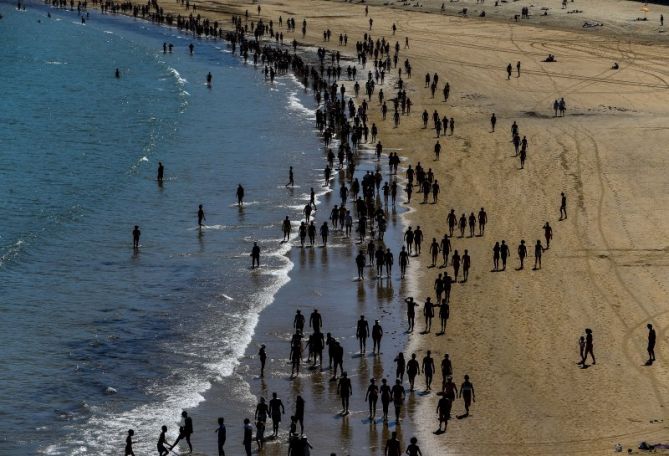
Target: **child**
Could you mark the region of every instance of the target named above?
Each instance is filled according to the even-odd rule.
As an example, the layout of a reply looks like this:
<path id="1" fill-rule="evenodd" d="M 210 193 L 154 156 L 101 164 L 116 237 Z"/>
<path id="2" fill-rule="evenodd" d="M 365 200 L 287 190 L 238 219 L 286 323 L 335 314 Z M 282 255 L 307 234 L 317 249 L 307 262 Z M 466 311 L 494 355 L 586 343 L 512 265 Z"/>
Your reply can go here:
<path id="1" fill-rule="evenodd" d="M 264 438 L 265 424 L 263 421 L 257 421 L 256 426 L 256 439 L 255 439 L 258 446 L 258 450 L 261 450 L 263 447 Z"/>
<path id="2" fill-rule="evenodd" d="M 129 431 L 128 429 L 128 435 L 126 439 L 125 454 L 125 456 L 135 456 L 132 447 L 133 444 L 132 437 L 134 434 L 134 430 L 130 429 Z"/>

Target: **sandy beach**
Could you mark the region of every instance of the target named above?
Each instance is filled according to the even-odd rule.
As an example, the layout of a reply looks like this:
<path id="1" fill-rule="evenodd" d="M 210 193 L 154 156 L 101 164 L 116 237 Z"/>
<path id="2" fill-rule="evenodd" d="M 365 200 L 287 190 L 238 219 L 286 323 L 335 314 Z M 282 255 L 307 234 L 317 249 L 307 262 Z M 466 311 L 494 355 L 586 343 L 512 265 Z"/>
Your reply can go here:
<path id="1" fill-rule="evenodd" d="M 452 207 L 458 215 L 485 209 L 490 219 L 483 237 L 452 238 L 453 249 L 469 251 L 473 264 L 468 283 L 454 285 L 447 335 L 412 333 L 407 353 L 432 350 L 436 361 L 449 352 L 457 385 L 467 373 L 476 387 L 476 399 L 469 418 L 451 421 L 446 434 L 436 435 L 436 394 L 421 397 L 411 418 L 424 454 L 492 455 L 609 454 L 617 442 L 634 449 L 640 441 L 666 443 L 666 404 L 669 396 L 663 352 L 669 315 L 666 310 L 668 273 L 669 163 L 665 156 L 669 133 L 669 77 L 667 39 L 659 23 L 659 15 L 669 13 L 669 7 L 649 4 L 648 21 L 633 20 L 644 15 L 641 3 L 613 0 L 575 1 L 562 10 L 559 1 L 533 0 L 530 20 L 516 22 L 512 17 L 531 2 L 485 3 L 486 18 L 456 16 L 464 6 L 472 17 L 485 7 L 473 1 L 446 2 L 446 15 L 439 13 L 441 1 L 423 1 L 419 7 L 371 2 L 372 36 L 401 42 L 400 61 L 410 59 L 413 76 L 406 81 L 413 112 L 394 129 L 390 117 L 383 122 L 376 96 L 372 97 L 369 123 L 376 122 L 384 147 L 398 149 L 408 163 L 431 167 L 442 188 L 438 204 L 422 204 L 416 197 L 406 223 L 421 226 L 428 241 L 447 232 L 446 215 Z M 354 57 L 354 42 L 370 29 L 363 5 L 315 0 L 262 1 L 262 18 L 277 21 L 279 15 L 309 21 L 306 37 L 282 30 L 286 39 L 337 50 Z M 523 238 L 531 250 L 547 221 L 553 226 L 554 239 L 544 253 L 542 270 L 532 270 L 533 257 L 520 272 L 515 248 Z M 444 269 L 430 268 L 427 249 L 409 268 L 416 301 L 432 296 L 434 277 Z M 454 134 L 439 139 L 443 147 L 440 161 L 434 161 L 435 131 L 423 128 L 420 113 L 425 110 L 456 119 Z M 193 2 L 202 16 L 228 21 L 228 14 L 256 13 L 257 5 L 249 2 L 206 2 Z M 585 328 L 592 328 L 597 365 L 579 368 L 578 340 Z M 521 170 L 511 142 L 511 125 L 515 120 L 529 144 L 527 164 Z M 492 246 L 503 239 L 512 247 L 507 271 L 492 272 Z M 653 323 L 658 333 L 658 362 L 646 367 L 646 323 Z M 322 31 L 329 28 L 335 34 L 348 33 L 348 47 L 322 42 Z M 423 83 L 425 73 L 439 73 L 439 88 L 434 99 Z M 553 117 L 553 100 L 564 97 L 567 105 L 566 117 Z M 568 219 L 559 222 L 560 192 L 568 197 Z M 404 316 L 401 300 L 394 300 L 393 315 Z M 452 89 L 446 103 L 440 91 L 446 81 Z M 496 132 L 491 132 L 489 120 L 493 112 L 497 118 Z M 164 8 L 184 14 L 185 9 L 168 3 Z M 600 27 L 582 27 L 585 20 L 605 24 Z M 454 415 L 463 413 L 462 401 L 455 402 Z M 513 63 L 514 74 L 508 81 L 505 67 Z M 515 62 L 523 64 L 519 78 L 515 75 Z M 541 62 L 550 52 L 558 62 Z M 417 318 L 417 330 L 423 330 L 422 319 Z M 394 91 L 384 86 L 388 99 Z M 398 25 L 393 38 L 391 24 Z"/>

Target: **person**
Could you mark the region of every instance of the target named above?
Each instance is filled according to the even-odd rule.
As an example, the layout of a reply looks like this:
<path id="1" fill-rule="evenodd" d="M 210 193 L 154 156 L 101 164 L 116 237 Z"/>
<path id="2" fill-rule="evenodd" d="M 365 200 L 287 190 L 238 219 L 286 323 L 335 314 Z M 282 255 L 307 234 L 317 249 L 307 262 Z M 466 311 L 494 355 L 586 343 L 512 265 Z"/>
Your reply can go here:
<path id="1" fill-rule="evenodd" d="M 253 429 L 248 418 L 244 418 L 244 426 L 243 443 L 245 450 L 247 456 L 251 456 L 252 452 L 251 446 L 253 439 Z"/>
<path id="2" fill-rule="evenodd" d="M 166 439 L 167 426 L 163 425 L 161 428 L 161 432 L 157 444 L 157 449 L 159 453 L 159 456 L 165 456 L 169 454 L 170 450 L 169 450 L 164 446 L 166 445 L 170 446 Z"/>
<path id="3" fill-rule="evenodd" d="M 358 280 L 363 280 L 364 268 L 366 263 L 366 259 L 364 254 L 361 250 L 355 259 L 358 272 Z"/>
<path id="4" fill-rule="evenodd" d="M 406 454 L 410 456 L 422 456 L 422 452 L 417 444 L 418 441 L 416 437 L 412 437 L 410 440 L 410 444 L 407 448 L 406 450 Z"/>
<path id="5" fill-rule="evenodd" d="M 541 260 L 542 254 L 544 250 L 540 240 L 537 240 L 536 244 L 535 245 L 535 253 L 534 251 L 535 259 L 535 263 L 534 268 L 535 270 L 540 269 L 541 269 Z"/>
<path id="6" fill-rule="evenodd" d="M 413 332 L 414 328 L 415 320 L 415 307 L 420 306 L 413 299 L 413 297 L 409 297 L 404 300 L 407 304 L 407 310 L 408 328 L 408 332 Z"/>
<path id="7" fill-rule="evenodd" d="M 120 79 L 120 71 L 117 67 L 115 70 L 115 77 L 118 79 Z"/>
<path id="8" fill-rule="evenodd" d="M 290 235 L 292 228 L 291 223 L 288 216 L 286 216 L 282 224 L 283 238 L 283 242 L 288 242 L 290 239 Z"/>
<path id="9" fill-rule="evenodd" d="M 521 243 L 518 247 L 518 254 L 520 261 L 520 265 L 519 269 L 522 270 L 524 267 L 524 260 L 527 255 L 527 248 L 525 245 L 525 241 L 521 239 Z"/>
<path id="10" fill-rule="evenodd" d="M 202 204 L 200 204 L 198 208 L 197 219 L 198 217 L 198 225 L 201 229 L 204 226 L 203 223 L 206 219 Z"/>
<path id="11" fill-rule="evenodd" d="M 397 356 L 393 361 L 397 364 L 396 369 L 396 378 L 398 378 L 402 381 L 403 381 L 403 377 L 405 372 L 406 364 L 403 353 L 399 352 Z"/>
<path id="12" fill-rule="evenodd" d="M 441 362 L 442 384 L 442 390 L 444 390 L 448 379 L 452 378 L 453 374 L 453 367 L 452 362 L 450 359 L 449 354 L 444 354 L 443 358 Z"/>
<path id="13" fill-rule="evenodd" d="M 265 423 L 264 421 L 257 421 L 256 424 L 256 435 L 255 440 L 257 444 L 259 453 L 261 449 L 262 451 L 264 441 Z"/>
<path id="14" fill-rule="evenodd" d="M 293 326 L 297 332 L 302 333 L 304 326 L 305 320 L 304 315 L 301 314 L 301 310 L 298 309 L 294 317 Z"/>
<path id="15" fill-rule="evenodd" d="M 560 215 L 560 220 L 566 219 L 567 217 L 567 199 L 564 193 L 565 192 L 561 192 L 561 196 Z"/>
<path id="16" fill-rule="evenodd" d="M 226 429 L 224 422 L 224 418 L 219 416 L 218 420 L 218 426 L 215 432 L 217 432 L 217 438 L 218 456 L 225 456 L 224 445 L 226 441 L 227 434 Z"/>
<path id="17" fill-rule="evenodd" d="M 406 250 L 405 246 L 402 246 L 399 255 L 399 259 L 401 275 L 401 279 L 405 277 L 406 269 L 410 261 L 408 252 Z"/>
<path id="18" fill-rule="evenodd" d="M 445 334 L 446 325 L 448 320 L 450 316 L 450 307 L 448 303 L 447 299 L 443 299 L 442 303 L 439 305 L 440 309 L 439 310 L 439 314 L 441 326 L 441 330 L 440 334 Z"/>
<path id="19" fill-rule="evenodd" d="M 579 338 L 579 348 L 580 362 L 577 364 L 582 364 L 584 363 L 585 355 L 585 346 L 586 344 L 584 335 Z"/>
<path id="20" fill-rule="evenodd" d="M 465 249 L 464 253 L 462 257 L 463 273 L 463 282 L 466 282 L 468 279 L 469 270 L 471 265 L 471 259 L 469 254 L 468 253 L 468 249 Z"/>
<path id="21" fill-rule="evenodd" d="M 313 328 L 314 332 L 319 334 L 323 324 L 322 319 L 322 317 L 318 310 L 319 309 L 314 309 L 310 316 L 309 323 L 309 327 Z"/>
<path id="22" fill-rule="evenodd" d="M 289 173 L 289 180 L 285 187 L 291 186 L 289 187 L 294 187 L 294 179 L 293 168 L 294 167 L 290 166 Z"/>
<path id="23" fill-rule="evenodd" d="M 342 376 L 339 381 L 337 387 L 337 394 L 339 394 L 341 398 L 342 404 L 342 415 L 346 415 L 349 414 L 349 404 L 350 398 L 352 394 L 352 387 L 350 379 L 347 376 L 347 372 L 343 372 Z"/>
<path id="24" fill-rule="evenodd" d="M 550 222 L 546 222 L 544 226 L 543 225 L 544 235 L 547 243 L 546 250 L 549 249 L 550 245 L 550 241 L 552 240 L 552 229 L 549 223 Z"/>
<path id="25" fill-rule="evenodd" d="M 383 330 L 379 323 L 379 320 L 375 320 L 375 323 L 372 328 L 372 334 L 371 332 L 373 343 L 373 353 L 380 355 L 380 346 L 381 340 L 383 336 Z"/>
<path id="26" fill-rule="evenodd" d="M 441 145 L 439 141 L 438 140 L 434 146 L 434 148 L 435 160 L 439 161 L 439 158 L 442 146 Z"/>
<path id="27" fill-rule="evenodd" d="M 431 266 L 434 267 L 436 266 L 436 263 L 440 249 L 439 244 L 435 238 L 434 237 L 430 246 L 431 259 L 432 261 Z"/>
<path id="28" fill-rule="evenodd" d="M 470 377 L 467 375 L 464 376 L 464 381 L 461 385 L 459 397 L 463 398 L 465 409 L 465 416 L 469 416 L 469 409 L 472 402 L 475 402 L 475 394 L 473 385 L 470 381 Z"/>
<path id="29" fill-rule="evenodd" d="M 263 343 L 261 346 L 258 354 L 261 365 L 261 369 L 260 378 L 264 377 L 264 372 L 267 356 L 266 351 L 266 347 Z"/>
<path id="30" fill-rule="evenodd" d="M 655 360 L 655 356 L 654 349 L 656 341 L 656 332 L 651 323 L 647 324 L 648 334 L 648 342 L 647 349 L 649 358 L 646 364 L 651 365 Z"/>
<path id="31" fill-rule="evenodd" d="M 446 234 L 445 233 L 440 243 L 440 247 L 442 254 L 443 263 L 442 267 L 445 267 L 448 263 L 448 256 L 451 250 L 452 246 L 448 235 Z"/>
<path id="32" fill-rule="evenodd" d="M 322 240 L 323 246 L 327 245 L 328 236 L 329 232 L 329 228 L 327 222 L 323 222 L 323 223 L 320 228 L 320 233 Z"/>
<path id="33" fill-rule="evenodd" d="M 194 47 L 194 46 L 191 42 L 188 47 L 189 47 L 189 51 L 190 55 L 193 55 Z"/>
<path id="34" fill-rule="evenodd" d="M 189 447 L 190 453 L 192 453 L 192 445 L 190 440 L 191 436 L 194 432 L 192 418 L 187 415 L 189 414 L 185 411 L 182 411 L 182 418 L 181 423 L 179 429 L 179 434 L 177 438 L 173 444 L 172 443 L 172 448 L 176 447 L 180 440 L 185 439 Z"/>
<path id="35" fill-rule="evenodd" d="M 250 255 L 252 259 L 252 269 L 253 269 L 260 266 L 260 248 L 257 244 L 257 242 L 254 242 L 254 244 L 252 248 L 252 251 Z"/>
<path id="36" fill-rule="evenodd" d="M 583 359 L 582 363 L 585 367 L 585 364 L 588 354 L 590 354 L 592 358 L 592 364 L 595 366 L 596 362 L 594 354 L 593 335 L 591 329 L 588 328 L 585 330 L 586 334 L 586 339 L 585 350 Z"/>
<path id="37" fill-rule="evenodd" d="M 397 437 L 397 432 L 393 431 L 391 434 L 391 438 L 387 440 L 383 456 L 401 456 L 401 444 Z"/>
<path id="38" fill-rule="evenodd" d="M 162 183 L 164 178 L 164 165 L 160 161 L 158 165 L 157 177 L 157 181 L 160 183 Z"/>
<path id="39" fill-rule="evenodd" d="M 399 425 L 400 420 L 401 408 L 403 402 L 405 397 L 405 390 L 401 383 L 400 379 L 397 379 L 391 391 L 391 394 L 395 409 L 396 425 Z"/>
<path id="40" fill-rule="evenodd" d="M 518 79 L 520 77 L 521 63 L 520 61 L 517 61 L 516 67 L 517 71 L 517 75 Z"/>
<path id="41" fill-rule="evenodd" d="M 487 214 L 483 207 L 482 207 L 478 213 L 479 232 L 479 236 L 484 236 L 485 226 L 487 222 Z"/>
<path id="42" fill-rule="evenodd" d="M 134 435 L 134 430 L 130 429 L 126 438 L 125 451 L 125 456 L 135 456 L 132 446 L 133 444 L 132 438 Z"/>
<path id="43" fill-rule="evenodd" d="M 365 402 L 369 402 L 369 416 L 370 420 L 374 418 L 376 413 L 376 406 L 378 398 L 378 393 L 379 391 L 374 378 L 372 378 L 368 387 L 365 397 Z"/>
<path id="44" fill-rule="evenodd" d="M 294 416 L 296 420 L 300 425 L 300 431 L 303 435 L 304 431 L 304 419 L 305 401 L 299 394 L 296 398 L 295 407 L 296 407 Z"/>
<path id="45" fill-rule="evenodd" d="M 504 271 L 506 268 L 506 262 L 510 252 L 509 253 L 509 248 L 507 244 L 506 245 L 505 240 L 502 240 L 502 242 L 500 246 L 500 256 L 502 260 L 502 270 Z"/>
<path id="46" fill-rule="evenodd" d="M 499 242 L 496 242 L 493 248 L 493 270 L 498 272 L 499 268 L 500 249 L 500 245 Z"/>
<path id="47" fill-rule="evenodd" d="M 244 191 L 244 189 L 241 184 L 239 184 L 237 189 L 236 193 L 238 204 L 240 207 L 243 205 Z"/>
<path id="48" fill-rule="evenodd" d="M 416 359 L 416 355 L 415 353 L 411 355 L 411 359 L 407 363 L 407 373 L 409 381 L 410 387 L 410 391 L 413 392 L 414 390 L 414 384 L 416 375 L 420 372 L 420 365 Z"/>
<path id="49" fill-rule="evenodd" d="M 493 113 L 490 120 L 491 124 L 491 128 L 492 132 L 495 132 L 495 128 L 496 122 L 497 121 L 495 113 Z"/>
<path id="50" fill-rule="evenodd" d="M 510 62 L 507 66 L 506 70 L 507 72 L 507 80 L 510 80 L 512 72 L 512 66 Z"/>
<path id="51" fill-rule="evenodd" d="M 138 249 L 140 245 L 139 244 L 141 233 L 141 232 L 138 225 L 135 225 L 133 231 L 132 230 L 133 242 L 133 247 L 134 249 Z"/>
<path id="52" fill-rule="evenodd" d="M 392 395 L 390 386 L 387 385 L 387 380 L 384 378 L 381 385 L 379 389 L 382 405 L 383 417 L 383 421 L 386 422 L 388 421 L 389 404 L 391 400 Z"/>
<path id="53" fill-rule="evenodd" d="M 369 338 L 369 327 L 368 323 L 365 319 L 364 315 L 362 315 L 357 323 L 356 336 L 357 340 L 358 338 L 360 349 L 360 353 L 365 353 L 366 349 L 366 339 Z"/>
<path id="54" fill-rule="evenodd" d="M 448 420 L 449 420 L 452 406 L 452 401 L 448 396 L 444 395 L 439 399 L 437 406 L 436 412 L 438 417 L 439 423 L 439 427 L 438 431 L 441 432 L 443 423 L 444 427 L 443 433 L 447 430 Z"/>
<path id="55" fill-rule="evenodd" d="M 213 78 L 211 72 L 208 72 L 207 76 L 206 77 L 206 83 L 209 88 L 211 88 L 212 84 L 212 80 Z"/>
<path id="56" fill-rule="evenodd" d="M 433 375 L 435 368 L 433 359 L 431 356 L 431 352 L 432 351 L 428 350 L 426 355 L 423 359 L 422 364 L 422 371 L 425 376 L 426 388 L 427 392 L 431 390 L 431 386 Z"/>
<path id="57" fill-rule="evenodd" d="M 275 438 L 278 434 L 279 425 L 281 421 L 281 415 L 285 413 L 285 409 L 281 399 L 279 399 L 276 392 L 272 392 L 272 398 L 269 402 L 269 412 L 271 416 L 273 428 L 273 435 Z"/>
<path id="58" fill-rule="evenodd" d="M 429 333 L 431 330 L 431 326 L 432 320 L 434 316 L 434 305 L 431 301 L 431 299 L 429 296 L 424 304 L 423 314 L 425 319 L 425 329 L 424 333 Z"/>

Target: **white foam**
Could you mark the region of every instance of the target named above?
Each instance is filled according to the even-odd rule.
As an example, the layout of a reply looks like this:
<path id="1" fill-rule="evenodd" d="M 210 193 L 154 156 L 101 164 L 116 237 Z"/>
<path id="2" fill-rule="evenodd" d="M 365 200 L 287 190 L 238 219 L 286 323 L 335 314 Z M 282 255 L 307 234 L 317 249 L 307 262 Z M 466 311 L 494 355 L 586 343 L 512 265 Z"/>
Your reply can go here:
<path id="1" fill-rule="evenodd" d="M 303 114 L 306 118 L 311 119 L 315 119 L 315 110 L 305 107 L 297 96 L 297 92 L 290 92 L 288 99 L 288 107 L 293 111 Z"/>

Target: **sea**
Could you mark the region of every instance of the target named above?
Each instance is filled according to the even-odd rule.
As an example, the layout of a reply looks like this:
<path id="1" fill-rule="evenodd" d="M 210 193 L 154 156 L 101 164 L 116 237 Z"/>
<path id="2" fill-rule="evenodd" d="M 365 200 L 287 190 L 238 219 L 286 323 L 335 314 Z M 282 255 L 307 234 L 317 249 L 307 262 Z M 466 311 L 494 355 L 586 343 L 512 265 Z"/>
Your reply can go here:
<path id="1" fill-rule="evenodd" d="M 18 12 L 14 3 L 0 3 L 0 83 L 3 89 L 0 117 L 0 431 L 0 455 L 121 455 L 127 429 L 136 429 L 136 454 L 154 454 L 160 426 L 167 423 L 173 441 L 181 410 L 196 410 L 204 403 L 225 404 L 226 397 L 210 398 L 212 387 L 224 388 L 236 405 L 224 408 L 237 449 L 241 441 L 241 411 L 252 413 L 259 385 L 253 386 L 257 337 L 285 339 L 285 345 L 269 353 L 284 391 L 289 392 L 285 363 L 295 302 L 328 274 L 339 274 L 339 288 L 309 294 L 307 301 L 325 301 L 352 319 L 337 329 L 348 338 L 346 346 L 355 351 L 354 329 L 357 312 L 385 306 L 388 325 L 399 328 L 398 318 L 400 290 L 374 284 L 353 284 L 355 245 L 334 239 L 329 260 L 322 252 L 296 253 L 295 243 L 281 243 L 281 222 L 287 214 L 297 224 L 313 187 L 319 203 L 338 203 L 323 181 L 323 147 L 314 129 L 316 102 L 292 75 L 279 76 L 271 85 L 261 71 L 233 55 L 224 41 L 202 40 L 139 20 L 92 13 L 84 24 L 76 11 L 59 10 L 35 3 Z M 198 438 L 214 441 L 216 422 L 195 421 Z M 280 299 L 286 304 L 267 317 L 265 334 L 255 334 L 263 311 Z M 370 449 L 361 454 L 381 454 L 376 443 L 359 433 L 345 443 L 353 448 L 361 438 Z M 262 247 L 261 268 L 251 272 L 249 254 L 254 241 Z M 132 229 L 137 224 L 141 231 L 140 249 L 132 249 Z M 245 187 L 245 205 L 237 207 L 235 193 L 239 183 Z M 286 189 L 290 165 L 295 169 L 296 188 Z M 206 217 L 203 229 L 197 226 L 197 210 L 202 203 Z M 155 180 L 159 161 L 166 167 L 162 185 Z M 392 336 L 398 348 L 405 343 L 400 330 Z M 393 240 L 393 226 L 401 224 L 395 212 L 388 235 Z M 316 211 L 319 225 L 330 210 Z M 321 270 L 331 261 L 340 265 L 329 272 Z M 173 43 L 173 52 L 163 53 L 163 43 Z M 274 319 L 284 317 L 285 332 Z M 324 425 L 337 415 L 326 412 Z M 205 83 L 209 71 L 213 78 L 211 87 Z"/>

